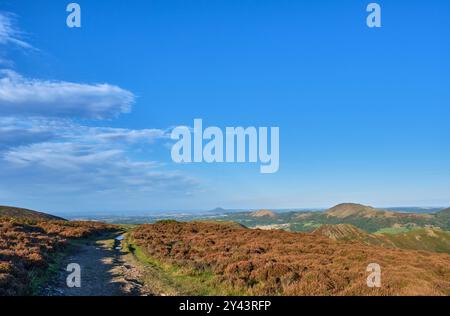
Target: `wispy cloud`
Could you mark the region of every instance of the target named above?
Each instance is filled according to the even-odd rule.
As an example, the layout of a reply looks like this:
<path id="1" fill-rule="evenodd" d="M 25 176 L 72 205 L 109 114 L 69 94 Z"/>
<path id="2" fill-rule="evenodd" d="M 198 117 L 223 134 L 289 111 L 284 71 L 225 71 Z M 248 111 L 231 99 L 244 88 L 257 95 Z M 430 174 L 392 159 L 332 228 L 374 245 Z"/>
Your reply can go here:
<path id="1" fill-rule="evenodd" d="M 16 17 L 12 14 L 0 12 L 0 192 L 4 192 L 2 199 L 9 198 L 15 201 L 29 200 L 46 208 L 58 205 L 65 209 L 72 209 L 83 203 L 90 208 L 106 205 L 113 208 L 122 203 L 138 201 L 141 205 L 149 200 L 163 197 L 186 196 L 186 192 L 194 192 L 199 185 L 196 179 L 172 169 L 152 156 L 153 148 L 147 148 L 160 145 L 164 149 L 164 143 L 170 139 L 168 130 L 151 128 L 141 129 L 90 126 L 94 121 L 110 119 L 131 111 L 136 98 L 133 93 L 118 86 L 107 83 L 79 83 L 60 80 L 42 80 L 23 76 L 12 69 L 14 62 L 8 59 L 8 47 L 23 50 L 37 50 L 24 39 L 24 34 L 16 25 Z M 76 198 L 74 204 L 68 202 Z"/>
<path id="2" fill-rule="evenodd" d="M 77 142 L 81 144 L 95 144 L 99 146 L 131 146 L 137 144 L 151 144 L 159 140 L 170 140 L 170 135 L 168 130 L 156 129 L 135 129 L 85 126 L 70 120 L 42 118 L 0 117 L 0 143 L 8 144 L 12 147 L 16 147 L 31 143 L 42 142 L 42 139 L 47 140 L 53 139 L 58 141 L 71 142 Z"/>
<path id="3" fill-rule="evenodd" d="M 6 67 L 8 68 L 12 68 L 14 64 L 12 61 L 5 58 L 0 55 L 0 66 Z"/>
<path id="4" fill-rule="evenodd" d="M 100 148 L 96 145 L 83 144 L 66 142 L 45 142 L 15 148 L 6 152 L 3 156 L 1 167 L 3 180 L 8 179 L 9 183 L 21 183 L 23 189 L 27 188 L 34 189 L 39 188 L 48 192 L 72 191 L 90 193 L 108 190 L 114 192 L 125 192 L 129 190 L 135 190 L 151 192 L 159 192 L 167 190 L 182 192 L 187 187 L 195 187 L 196 181 L 193 179 L 173 171 L 163 171 L 159 163 L 151 161 L 135 161 L 128 159 L 126 151 L 106 147 Z M 20 181 L 16 178 L 17 174 L 27 175 L 27 182 Z"/>
<path id="5" fill-rule="evenodd" d="M 141 130 L 117 128 L 103 127 L 81 127 L 77 130 L 79 135 L 71 135 L 72 138 L 76 138 L 81 141 L 93 141 L 101 143 L 123 143 L 128 144 L 143 143 L 148 144 L 152 143 L 156 140 L 163 139 L 169 139 L 169 135 L 166 130 L 156 129 L 141 129 Z"/>
<path id="6" fill-rule="evenodd" d="M 11 68 L 14 66 L 14 62 L 8 57 L 8 48 L 18 49 L 25 51 L 39 51 L 24 39 L 25 33 L 20 30 L 17 25 L 16 20 L 16 16 L 12 13 L 0 11 L 0 66 L 3 67 Z"/>
<path id="7" fill-rule="evenodd" d="M 20 31 L 16 24 L 16 18 L 14 14 L 5 12 L 0 12 L 0 45 L 13 45 L 22 48 L 29 49 L 33 49 L 33 46 L 27 42 L 23 39 L 24 33 Z"/>
<path id="8" fill-rule="evenodd" d="M 0 118 L 0 144 L 0 171 L 2 175 L 2 182 L 21 184 L 23 190 L 27 187 L 44 189 L 50 192 L 71 191 L 90 193 L 100 191 L 124 192 L 131 190 L 146 192 L 160 192 L 166 190 L 183 192 L 186 187 L 195 188 L 197 180 L 170 170 L 165 170 L 164 165 L 156 161 L 146 159 L 138 160 L 130 158 L 136 146 L 153 143 L 162 140 L 168 139 L 168 134 L 165 130 L 152 129 L 135 130 L 131 129 L 103 127 L 93 127 L 83 126 L 69 120 L 56 120 L 37 118 L 27 120 L 13 117 Z"/>
<path id="9" fill-rule="evenodd" d="M 17 115 L 40 116 L 65 117 L 95 119 L 102 119 L 115 117 L 120 114 L 130 112 L 132 105 L 135 101 L 135 97 L 131 92 L 110 84 L 84 84 L 61 81 L 45 81 L 34 79 L 28 79 L 10 70 L 2 70 L 0 73 L 0 114 L 7 115 Z"/>

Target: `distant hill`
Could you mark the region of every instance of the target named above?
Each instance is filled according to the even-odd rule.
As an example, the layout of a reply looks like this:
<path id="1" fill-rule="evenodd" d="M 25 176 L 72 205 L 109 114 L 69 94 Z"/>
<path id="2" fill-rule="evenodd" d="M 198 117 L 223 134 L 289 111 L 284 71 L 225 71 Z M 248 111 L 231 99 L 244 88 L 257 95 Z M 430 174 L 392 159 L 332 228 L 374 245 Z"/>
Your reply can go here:
<path id="1" fill-rule="evenodd" d="M 440 211 L 436 213 L 436 216 L 441 217 L 450 217 L 450 208 L 446 208 L 446 209 Z"/>
<path id="2" fill-rule="evenodd" d="M 65 219 L 55 216 L 44 213 L 26 209 L 14 207 L 6 206 L 0 206 L 0 217 L 7 217 L 21 219 L 26 219 L 38 221 L 59 220 L 65 220 Z"/>
<path id="3" fill-rule="evenodd" d="M 244 212 L 228 213 L 224 216 L 217 217 L 218 219 L 223 220 L 239 222 L 247 227 L 265 229 L 281 229 L 290 231 L 305 232 L 311 232 L 315 229 L 323 225 L 349 224 L 362 230 L 369 233 L 400 233 L 419 228 L 439 228 L 445 231 L 450 231 L 450 208 L 433 213 L 393 212 L 395 211 L 354 203 L 345 203 L 334 206 L 323 212 L 308 212 L 304 211 L 276 212 L 264 209 L 251 212 L 246 211 Z"/>
<path id="4" fill-rule="evenodd" d="M 450 208 L 449 208 L 442 210 L 435 214 L 434 216 L 436 220 L 438 226 L 445 228 L 445 229 L 450 231 Z"/>
<path id="5" fill-rule="evenodd" d="M 449 231 L 450 223 L 449 217 L 444 209 L 441 214 L 432 214 L 420 213 L 422 214 L 412 213 L 403 213 L 390 211 L 360 204 L 350 203 L 345 203 L 334 206 L 321 215 L 315 215 L 307 217 L 303 219 L 299 218 L 299 221 L 308 222 L 313 222 L 316 224 L 350 224 L 370 233 L 374 233 L 384 229 L 391 229 L 400 232 L 417 228 L 434 227 Z"/>
<path id="6" fill-rule="evenodd" d="M 276 214 L 274 212 L 267 210 L 257 210 L 259 211 L 252 212 L 251 215 L 253 217 L 268 217 L 272 218 L 276 217 Z"/>
<path id="7" fill-rule="evenodd" d="M 326 215 L 339 218 L 344 218 L 352 216 L 365 217 L 365 218 L 382 217 L 394 217 L 396 213 L 385 210 L 373 208 L 374 207 L 366 206 L 361 204 L 349 203 L 344 203 L 335 206 L 326 211 Z"/>
<path id="8" fill-rule="evenodd" d="M 218 208 L 213 209 L 207 212 L 210 213 L 219 213 L 217 214 L 225 213 L 228 211 L 220 207 L 216 207 Z"/>
<path id="9" fill-rule="evenodd" d="M 435 216 L 432 214 L 420 213 L 422 214 L 412 213 L 403 213 L 390 211 L 383 209 L 373 207 L 360 204 L 350 203 L 344 203 L 335 206 L 327 210 L 325 214 L 330 217 L 334 217 L 338 218 L 343 219 L 350 217 L 360 217 L 370 219 L 382 218 L 387 219 L 395 219 L 399 218 L 408 219 L 430 219 Z"/>

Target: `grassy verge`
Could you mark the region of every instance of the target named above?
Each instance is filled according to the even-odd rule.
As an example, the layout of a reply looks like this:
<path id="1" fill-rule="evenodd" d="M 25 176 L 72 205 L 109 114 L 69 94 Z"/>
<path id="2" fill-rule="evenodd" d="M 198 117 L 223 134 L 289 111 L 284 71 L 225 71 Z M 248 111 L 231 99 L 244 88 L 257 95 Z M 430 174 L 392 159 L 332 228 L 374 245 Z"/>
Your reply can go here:
<path id="1" fill-rule="evenodd" d="M 144 282 L 161 295 L 189 295 L 200 296 L 223 295 L 243 295 L 232 290 L 215 282 L 215 275 L 211 272 L 203 271 L 199 271 L 189 268 L 182 267 L 171 264 L 164 263 L 147 255 L 142 249 L 131 241 L 130 238 L 127 238 L 124 245 L 130 252 L 137 262 L 144 267 Z"/>
<path id="2" fill-rule="evenodd" d="M 61 263 L 66 255 L 71 251 L 70 246 L 61 252 L 58 252 L 52 255 L 49 261 L 47 269 L 34 269 L 29 272 L 30 281 L 29 288 L 30 294 L 34 296 L 36 295 L 40 295 L 40 291 L 42 286 L 47 283 L 52 279 L 57 276 Z"/>

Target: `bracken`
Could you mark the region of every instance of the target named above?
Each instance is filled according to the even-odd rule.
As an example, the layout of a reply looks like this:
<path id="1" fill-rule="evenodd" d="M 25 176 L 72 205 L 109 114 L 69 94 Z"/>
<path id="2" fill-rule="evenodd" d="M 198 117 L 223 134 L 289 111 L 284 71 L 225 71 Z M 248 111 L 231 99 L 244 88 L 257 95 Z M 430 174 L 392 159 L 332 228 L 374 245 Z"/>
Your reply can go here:
<path id="1" fill-rule="evenodd" d="M 187 223 L 168 222 L 140 226 L 132 234 L 132 240 L 143 249 L 146 254 L 163 262 L 180 266 L 210 271 L 215 274 L 214 284 L 219 287 L 223 285 L 249 295 L 450 295 L 450 255 L 418 251 L 408 251 L 365 245 L 361 243 L 348 241 L 334 241 L 324 237 L 312 234 L 280 231 L 267 231 L 246 229 L 235 225 L 199 222 Z M 378 263 L 382 269 L 382 288 L 369 288 L 366 283 L 367 275 L 366 269 L 369 263 Z"/>
<path id="2" fill-rule="evenodd" d="M 30 291 L 31 273 L 41 271 L 47 268 L 52 254 L 62 250 L 66 247 L 68 238 L 81 238 L 115 229 L 113 226 L 98 223 L 86 222 L 48 221 L 34 222 L 30 220 L 22 220 L 6 218 L 0 218 L 0 296 L 25 295 L 32 294 Z"/>

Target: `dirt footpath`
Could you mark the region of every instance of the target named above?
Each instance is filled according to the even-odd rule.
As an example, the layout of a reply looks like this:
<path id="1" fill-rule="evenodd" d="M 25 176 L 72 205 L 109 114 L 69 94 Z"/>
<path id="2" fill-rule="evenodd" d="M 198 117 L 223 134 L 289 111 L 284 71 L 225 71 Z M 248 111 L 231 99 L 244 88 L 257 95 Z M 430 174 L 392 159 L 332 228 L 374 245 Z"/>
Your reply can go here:
<path id="1" fill-rule="evenodd" d="M 64 259 L 61 265 L 60 270 L 56 278 L 41 291 L 41 295 L 46 296 L 121 296 L 125 295 L 138 296 L 144 296 L 153 295 L 151 290 L 145 287 L 140 280 L 141 274 L 141 270 L 127 259 L 128 251 L 121 249 L 121 241 L 105 237 L 97 240 L 84 242 L 76 245 L 74 251 Z M 67 276 L 71 273 L 66 271 L 66 267 L 71 263 L 75 263 L 81 266 L 81 287 L 77 288 L 69 288 L 66 282 Z"/>

